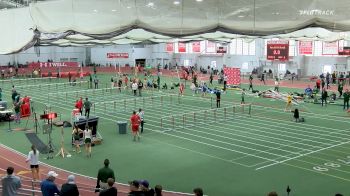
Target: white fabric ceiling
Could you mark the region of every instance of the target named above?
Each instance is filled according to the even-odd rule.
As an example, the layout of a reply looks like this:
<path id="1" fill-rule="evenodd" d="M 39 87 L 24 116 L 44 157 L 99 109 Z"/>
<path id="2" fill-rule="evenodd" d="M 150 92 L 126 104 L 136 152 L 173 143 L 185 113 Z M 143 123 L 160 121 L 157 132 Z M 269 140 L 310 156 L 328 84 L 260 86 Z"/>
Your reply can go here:
<path id="1" fill-rule="evenodd" d="M 350 19 L 347 15 L 350 5 L 349 0 L 338 0 L 331 3 L 327 0 L 295 0 L 291 1 L 283 0 L 204 0 L 200 2 L 194 0 L 80 0 L 60 0 L 35 3 L 26 8 L 14 9 L 0 11 L 0 25 L 4 30 L 0 31 L 0 54 L 12 53 L 17 52 L 34 44 L 41 45 L 74 46 L 90 46 L 101 44 L 157 43 L 161 42 L 178 41 L 204 40 L 206 39 L 227 42 L 235 38 L 251 39 L 255 37 L 262 37 L 266 38 L 277 37 L 284 39 L 304 39 L 333 41 L 343 39 L 349 39 L 348 31 L 350 31 Z"/>

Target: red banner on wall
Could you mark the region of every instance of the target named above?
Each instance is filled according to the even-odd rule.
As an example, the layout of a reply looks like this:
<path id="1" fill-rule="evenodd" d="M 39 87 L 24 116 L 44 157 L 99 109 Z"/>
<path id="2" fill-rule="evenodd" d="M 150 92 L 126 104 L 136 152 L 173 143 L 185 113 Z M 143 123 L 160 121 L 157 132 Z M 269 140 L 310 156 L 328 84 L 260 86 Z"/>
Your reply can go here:
<path id="1" fill-rule="evenodd" d="M 127 53 L 107 53 L 107 57 L 108 59 L 119 58 L 129 58 L 129 54 Z"/>
<path id="2" fill-rule="evenodd" d="M 166 52 L 174 52 L 174 44 L 172 43 L 166 43 Z"/>
<path id="3" fill-rule="evenodd" d="M 313 41 L 299 41 L 299 55 L 312 55 L 313 53 Z"/>
<path id="4" fill-rule="evenodd" d="M 185 53 L 186 51 L 186 43 L 183 43 L 179 42 L 178 45 L 178 52 Z"/>
<path id="5" fill-rule="evenodd" d="M 46 67 L 79 67 L 79 66 L 78 62 L 34 62 L 27 65 L 31 68 L 37 68 L 41 67 L 39 68 Z"/>
<path id="6" fill-rule="evenodd" d="M 227 85 L 239 85 L 241 83 L 241 79 L 240 74 L 241 76 L 240 69 L 240 68 L 225 67 L 224 69 L 224 73 L 227 77 Z"/>
<path id="7" fill-rule="evenodd" d="M 200 42 L 192 42 L 192 52 L 197 52 L 195 53 L 201 52 L 201 49 Z"/>
<path id="8" fill-rule="evenodd" d="M 341 47 L 343 48 L 339 48 L 339 52 L 338 53 L 339 55 L 343 55 L 350 56 L 350 47 Z"/>
<path id="9" fill-rule="evenodd" d="M 289 41 L 281 40 L 272 40 L 267 42 L 267 59 L 270 60 L 274 60 L 287 61 L 289 58 Z"/>

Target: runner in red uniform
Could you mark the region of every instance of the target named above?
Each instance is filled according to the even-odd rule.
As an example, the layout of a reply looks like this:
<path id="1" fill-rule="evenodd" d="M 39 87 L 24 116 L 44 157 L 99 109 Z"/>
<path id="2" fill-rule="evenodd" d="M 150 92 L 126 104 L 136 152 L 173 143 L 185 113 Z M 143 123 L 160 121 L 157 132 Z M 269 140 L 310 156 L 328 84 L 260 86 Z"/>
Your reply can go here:
<path id="1" fill-rule="evenodd" d="M 183 96 L 184 90 L 184 85 L 182 82 L 179 87 L 179 92 L 180 96 Z"/>
<path id="2" fill-rule="evenodd" d="M 136 111 L 133 111 L 133 113 L 130 118 L 130 124 L 132 132 L 134 139 L 133 137 L 133 141 L 136 141 L 136 135 L 138 139 L 139 142 L 140 140 L 139 129 L 139 125 L 141 121 L 140 117 L 136 114 Z"/>

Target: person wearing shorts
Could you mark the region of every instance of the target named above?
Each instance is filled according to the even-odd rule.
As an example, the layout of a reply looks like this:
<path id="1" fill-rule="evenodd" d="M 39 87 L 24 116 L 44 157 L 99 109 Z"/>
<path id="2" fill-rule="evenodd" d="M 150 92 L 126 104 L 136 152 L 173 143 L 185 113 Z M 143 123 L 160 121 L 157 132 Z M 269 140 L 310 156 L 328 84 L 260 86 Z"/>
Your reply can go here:
<path id="1" fill-rule="evenodd" d="M 81 152 L 80 147 L 80 133 L 84 132 L 80 129 L 79 128 L 76 124 L 75 127 L 74 126 L 72 134 L 75 148 L 75 152 L 79 153 Z"/>
<path id="2" fill-rule="evenodd" d="M 30 165 L 30 169 L 31 167 L 33 181 L 39 180 L 39 152 L 33 144 L 31 147 L 31 150 L 28 155 L 26 160 L 27 164 L 29 161 Z"/>
<path id="3" fill-rule="evenodd" d="M 292 96 L 290 92 L 287 97 L 287 103 L 284 111 L 289 111 L 287 110 L 291 111 L 292 103 Z"/>
<path id="4" fill-rule="evenodd" d="M 84 132 L 84 136 L 85 148 L 87 157 L 91 157 L 91 149 L 92 137 L 92 133 L 91 129 L 87 126 L 86 125 Z"/>
<path id="5" fill-rule="evenodd" d="M 179 95 L 182 96 L 183 96 L 184 92 L 184 85 L 182 82 L 179 87 Z"/>
<path id="6" fill-rule="evenodd" d="M 138 139 L 139 142 L 140 140 L 139 129 L 139 125 L 141 121 L 140 117 L 136 114 L 136 111 L 133 111 L 133 113 L 130 118 L 130 124 L 133 136 L 133 141 L 136 141 L 136 136 Z"/>

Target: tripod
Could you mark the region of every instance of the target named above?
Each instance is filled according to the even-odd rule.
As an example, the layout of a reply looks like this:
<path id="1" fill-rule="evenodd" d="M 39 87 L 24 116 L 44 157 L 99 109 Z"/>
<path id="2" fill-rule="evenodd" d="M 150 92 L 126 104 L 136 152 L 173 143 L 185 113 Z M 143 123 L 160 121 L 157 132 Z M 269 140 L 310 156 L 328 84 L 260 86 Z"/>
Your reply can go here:
<path id="1" fill-rule="evenodd" d="M 61 128 L 61 147 L 59 151 L 56 155 L 56 157 L 58 156 L 62 156 L 64 158 L 66 157 L 64 156 L 71 157 L 71 154 L 66 151 L 64 147 L 64 138 L 63 134 L 64 136 L 63 125 Z"/>
<path id="2" fill-rule="evenodd" d="M 6 118 L 8 121 L 8 132 L 9 132 L 13 131 L 11 127 L 11 114 L 9 113 L 6 114 Z"/>
<path id="3" fill-rule="evenodd" d="M 52 119 L 50 123 L 50 120 L 48 120 L 48 127 L 49 125 L 48 130 L 48 154 L 47 159 L 53 159 L 53 154 L 54 150 L 52 142 L 51 134 L 52 130 Z"/>

